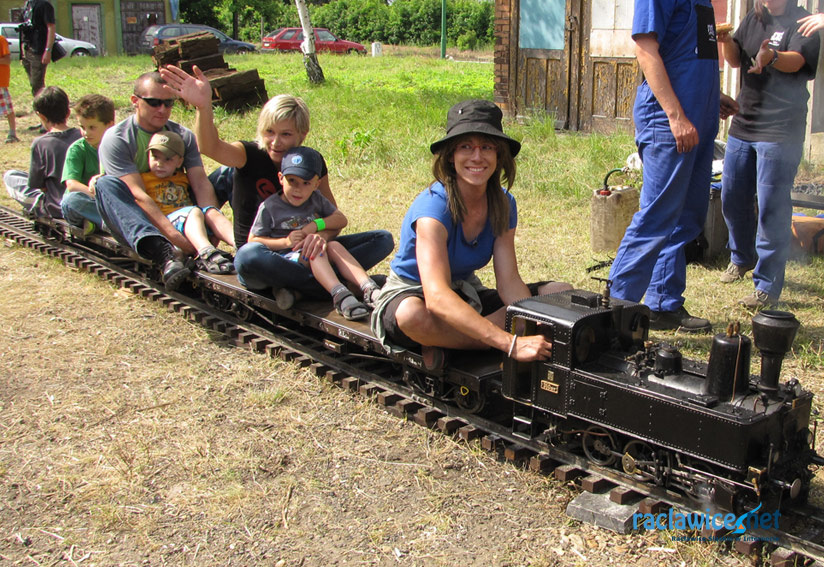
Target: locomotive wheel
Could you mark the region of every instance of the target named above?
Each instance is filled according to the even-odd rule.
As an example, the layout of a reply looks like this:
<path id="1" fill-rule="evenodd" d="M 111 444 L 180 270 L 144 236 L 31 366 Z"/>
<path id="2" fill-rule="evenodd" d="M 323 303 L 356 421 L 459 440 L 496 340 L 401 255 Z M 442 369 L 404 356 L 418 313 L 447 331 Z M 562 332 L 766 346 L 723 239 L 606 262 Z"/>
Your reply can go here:
<path id="1" fill-rule="evenodd" d="M 615 454 L 617 446 L 614 438 L 611 433 L 600 427 L 590 427 L 584 434 L 582 442 L 583 449 L 586 456 L 590 461 L 597 465 L 604 466 L 611 466 L 616 462 L 617 458 Z"/>
<path id="2" fill-rule="evenodd" d="M 487 399 L 485 392 L 471 390 L 463 386 L 456 389 L 454 397 L 455 403 L 462 409 L 470 413 L 475 414 L 480 413 L 485 407 Z"/>

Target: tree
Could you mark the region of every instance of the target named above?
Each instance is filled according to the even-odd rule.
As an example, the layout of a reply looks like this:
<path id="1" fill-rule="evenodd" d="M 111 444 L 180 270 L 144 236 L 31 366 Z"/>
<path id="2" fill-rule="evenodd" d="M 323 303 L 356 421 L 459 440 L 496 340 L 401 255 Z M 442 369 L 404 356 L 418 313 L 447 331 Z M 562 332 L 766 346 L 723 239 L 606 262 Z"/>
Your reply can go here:
<path id="1" fill-rule="evenodd" d="M 317 84 L 323 83 L 325 79 L 321 68 L 317 59 L 314 40 L 314 32 L 306 5 L 305 0 L 295 0 L 295 2 L 303 31 L 304 40 L 301 46 L 303 53 L 304 64 L 310 82 Z"/>

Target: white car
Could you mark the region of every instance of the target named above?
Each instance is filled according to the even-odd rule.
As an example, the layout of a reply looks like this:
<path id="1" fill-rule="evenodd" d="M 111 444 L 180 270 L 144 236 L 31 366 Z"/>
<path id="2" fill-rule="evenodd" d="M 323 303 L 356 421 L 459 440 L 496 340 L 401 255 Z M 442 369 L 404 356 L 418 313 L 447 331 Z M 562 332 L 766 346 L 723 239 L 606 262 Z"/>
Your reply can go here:
<path id="1" fill-rule="evenodd" d="M 99 56 L 99 49 L 94 44 L 69 38 L 56 34 L 55 41 L 59 41 L 69 56 Z M 12 56 L 12 60 L 19 58 L 20 47 L 17 29 L 18 24 L 8 23 L 0 23 L 0 33 L 8 40 L 10 51 Z"/>

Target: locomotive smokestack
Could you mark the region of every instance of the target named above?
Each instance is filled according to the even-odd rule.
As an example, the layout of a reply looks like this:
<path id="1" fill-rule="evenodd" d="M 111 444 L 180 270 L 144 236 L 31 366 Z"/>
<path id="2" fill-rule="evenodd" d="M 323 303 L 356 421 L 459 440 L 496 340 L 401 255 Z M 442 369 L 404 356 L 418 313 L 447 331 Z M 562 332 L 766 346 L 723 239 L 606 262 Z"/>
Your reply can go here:
<path id="1" fill-rule="evenodd" d="M 769 396 L 774 398 L 778 390 L 778 384 L 782 362 L 784 357 L 791 347 L 800 324 L 792 313 L 781 311 L 764 310 L 757 314 L 752 320 L 754 345 L 760 350 L 762 358 L 761 376 L 758 389 Z"/>

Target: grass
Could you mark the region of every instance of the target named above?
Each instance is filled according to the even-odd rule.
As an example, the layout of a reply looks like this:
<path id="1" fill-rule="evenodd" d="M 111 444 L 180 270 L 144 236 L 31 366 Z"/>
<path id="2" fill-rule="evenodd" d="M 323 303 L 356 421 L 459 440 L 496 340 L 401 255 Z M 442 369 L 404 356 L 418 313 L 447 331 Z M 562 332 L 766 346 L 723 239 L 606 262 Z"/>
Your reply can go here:
<path id="1" fill-rule="evenodd" d="M 327 81 L 321 85 L 309 85 L 299 54 L 258 54 L 226 58 L 238 70 L 258 69 L 270 96 L 285 92 L 304 97 L 312 113 L 312 127 L 306 143 L 322 152 L 329 163 L 331 185 L 353 231 L 383 227 L 398 235 L 401 219 L 412 198 L 431 180 L 429 144 L 443 134 L 446 110 L 458 100 L 474 97 L 492 99 L 493 90 L 492 64 L 459 62 L 428 57 L 387 55 L 382 57 L 320 56 Z M 522 275 L 528 280 L 547 278 L 569 281 L 579 287 L 598 288 L 591 276 L 606 277 L 607 268 L 589 275 L 585 269 L 608 255 L 591 253 L 587 242 L 590 192 L 600 186 L 607 170 L 623 165 L 626 156 L 634 151 L 633 139 L 627 134 L 607 136 L 554 131 L 551 116 L 534 115 L 522 123 L 508 123 L 505 130 L 523 143 L 514 190 L 519 206 L 518 250 Z M 49 68 L 49 83 L 61 85 L 73 100 L 88 92 L 100 92 L 114 98 L 120 118 L 131 111 L 128 99 L 134 78 L 152 67 L 148 56 L 63 60 Z M 809 258 L 789 264 L 784 299 L 803 323 L 796 346 L 798 370 L 820 373 L 824 367 L 822 258 Z M 748 281 L 722 286 L 716 278 L 727 261 L 721 257 L 709 266 L 690 265 L 686 295 L 688 309 L 709 316 L 719 327 L 734 319 L 743 321 L 746 329 L 749 315 L 736 307 L 736 300 L 752 290 Z M 216 109 L 216 121 L 222 137 L 229 141 L 254 137 L 257 110 L 235 115 Z M 18 112 L 30 108 L 31 100 L 22 68 L 14 64 L 10 87 Z M 9 167 L 27 168 L 28 149 L 22 144 L 11 147 L 3 162 Z M 709 338 L 680 338 L 689 350 L 705 354 Z M 188 126 L 194 121 L 193 109 L 176 106 L 172 118 Z M 818 172 L 806 165 L 803 176 L 815 178 Z M 32 115 L 21 117 L 20 122 L 32 123 Z M 480 275 L 490 282 L 491 269 Z M 216 165 L 206 158 L 207 169 Z M 386 261 L 378 269 L 387 270 Z"/>

